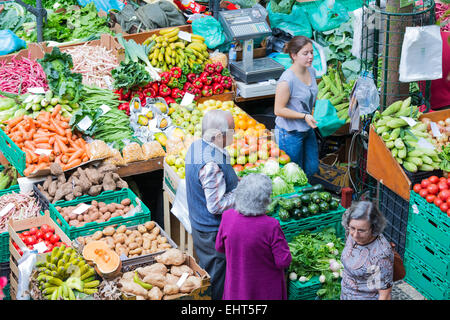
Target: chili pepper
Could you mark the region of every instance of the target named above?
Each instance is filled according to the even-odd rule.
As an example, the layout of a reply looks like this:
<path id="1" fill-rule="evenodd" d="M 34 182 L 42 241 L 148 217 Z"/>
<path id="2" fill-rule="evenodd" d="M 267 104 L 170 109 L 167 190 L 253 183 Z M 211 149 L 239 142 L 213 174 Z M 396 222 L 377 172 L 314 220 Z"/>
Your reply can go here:
<path id="1" fill-rule="evenodd" d="M 172 103 L 176 103 L 175 99 L 173 99 L 173 98 L 169 96 L 164 96 L 166 97 L 163 97 L 167 104 L 170 105 Z"/>
<path id="2" fill-rule="evenodd" d="M 193 82 L 194 87 L 200 89 L 203 87 L 203 82 L 199 79 L 201 78 L 196 78 Z"/>
<path id="3" fill-rule="evenodd" d="M 178 98 L 182 98 L 184 96 L 184 92 L 181 90 L 177 88 L 173 88 L 171 93 L 171 97 L 175 99 Z"/>
<path id="4" fill-rule="evenodd" d="M 220 83 L 225 89 L 230 89 L 232 86 L 232 78 L 228 76 L 222 76 L 222 79 Z"/>
<path id="5" fill-rule="evenodd" d="M 167 85 L 169 88 L 173 88 L 178 87 L 179 83 L 177 78 L 173 77 L 172 77 L 167 84 Z"/>
<path id="6" fill-rule="evenodd" d="M 193 94 L 195 90 L 195 88 L 193 84 L 189 82 L 186 82 L 183 87 L 183 89 L 185 92 L 189 92 L 189 93 Z"/>
<path id="7" fill-rule="evenodd" d="M 222 72 L 221 73 L 222 76 L 231 76 L 230 72 L 228 68 L 223 68 Z"/>
<path id="8" fill-rule="evenodd" d="M 190 69 L 188 64 L 184 64 L 186 65 L 183 65 L 181 69 L 182 69 L 182 74 L 186 75 L 190 73 Z"/>
<path id="9" fill-rule="evenodd" d="M 214 65 L 215 69 L 215 72 L 220 73 L 224 68 L 221 62 L 216 62 Z"/>
<path id="10" fill-rule="evenodd" d="M 187 75 L 187 80 L 192 83 L 194 82 L 194 81 L 197 77 L 198 76 L 194 73 L 190 73 L 188 74 Z"/>
<path id="11" fill-rule="evenodd" d="M 210 74 L 213 74 L 215 71 L 215 65 L 211 63 L 207 63 L 205 66 L 204 71 Z"/>
<path id="12" fill-rule="evenodd" d="M 159 88 L 159 91 L 158 92 L 160 96 L 165 97 L 170 95 L 171 93 L 171 89 L 165 84 L 161 84 Z"/>
<path id="13" fill-rule="evenodd" d="M 171 73 L 172 77 L 179 78 L 180 78 L 180 77 L 182 73 L 182 71 L 180 67 L 172 67 L 170 70 L 170 75 Z"/>
<path id="14" fill-rule="evenodd" d="M 178 78 L 179 84 L 180 82 L 183 86 L 187 81 L 187 76 L 184 74 L 183 73 L 179 79 Z"/>
<path id="15" fill-rule="evenodd" d="M 222 79 L 222 76 L 218 73 L 214 73 L 212 76 L 213 82 L 216 83 L 220 83 Z"/>
<path id="16" fill-rule="evenodd" d="M 220 83 L 216 83 L 212 86 L 212 90 L 214 95 L 223 93 L 224 92 L 224 88 Z"/>
<path id="17" fill-rule="evenodd" d="M 202 96 L 208 97 L 213 95 L 213 91 L 211 86 L 206 85 L 202 88 L 201 92 Z"/>
<path id="18" fill-rule="evenodd" d="M 203 70 L 203 65 L 196 63 L 193 64 L 192 72 L 196 74 L 198 74 L 202 72 Z"/>
<path id="19" fill-rule="evenodd" d="M 198 88 L 194 88 L 194 90 L 193 94 L 195 95 L 194 100 L 196 101 L 201 98 L 202 94 L 200 89 Z"/>
<path id="20" fill-rule="evenodd" d="M 161 80 L 160 81 L 161 83 L 166 84 L 170 81 L 171 76 L 169 72 L 162 72 L 160 75 Z"/>
<path id="21" fill-rule="evenodd" d="M 208 72 L 205 71 L 201 73 L 199 79 L 200 77 L 200 79 L 203 83 L 203 84 L 207 85 L 211 85 L 213 81 L 213 78 L 211 76 Z"/>

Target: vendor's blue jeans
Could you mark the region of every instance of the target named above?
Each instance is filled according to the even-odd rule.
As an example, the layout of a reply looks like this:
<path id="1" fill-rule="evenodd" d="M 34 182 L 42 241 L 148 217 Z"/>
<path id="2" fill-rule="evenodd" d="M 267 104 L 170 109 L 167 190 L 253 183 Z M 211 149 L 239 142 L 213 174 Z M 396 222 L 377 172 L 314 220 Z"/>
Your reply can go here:
<path id="1" fill-rule="evenodd" d="M 287 153 L 291 159 L 291 161 L 297 163 L 303 170 L 309 178 L 318 172 L 318 146 L 316 137 L 313 128 L 305 132 L 293 131 L 288 131 L 280 127 L 276 126 L 276 132 L 275 134 L 279 148 Z"/>

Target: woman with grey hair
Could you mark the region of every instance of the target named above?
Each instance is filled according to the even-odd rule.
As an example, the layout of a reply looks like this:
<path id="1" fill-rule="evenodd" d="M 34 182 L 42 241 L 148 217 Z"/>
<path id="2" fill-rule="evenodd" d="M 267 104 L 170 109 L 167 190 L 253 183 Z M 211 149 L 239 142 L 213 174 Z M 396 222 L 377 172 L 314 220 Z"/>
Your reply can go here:
<path id="1" fill-rule="evenodd" d="M 223 214 L 216 240 L 216 250 L 225 253 L 227 263 L 223 299 L 228 300 L 287 300 L 287 295 L 284 269 L 288 268 L 292 259 L 288 244 L 278 221 L 274 218 L 266 215 L 267 207 L 271 203 L 272 183 L 270 178 L 261 174 L 249 174 L 242 179 L 235 190 L 235 209 L 226 210 Z"/>
<path id="2" fill-rule="evenodd" d="M 353 203 L 342 217 L 342 224 L 345 228 L 347 237 L 345 247 L 342 253 L 341 260 L 344 267 L 341 286 L 341 300 L 390 300 L 393 281 L 393 274 L 394 254 L 391 246 L 382 233 L 386 224 L 385 218 L 373 203 L 369 201 L 361 201 Z"/>

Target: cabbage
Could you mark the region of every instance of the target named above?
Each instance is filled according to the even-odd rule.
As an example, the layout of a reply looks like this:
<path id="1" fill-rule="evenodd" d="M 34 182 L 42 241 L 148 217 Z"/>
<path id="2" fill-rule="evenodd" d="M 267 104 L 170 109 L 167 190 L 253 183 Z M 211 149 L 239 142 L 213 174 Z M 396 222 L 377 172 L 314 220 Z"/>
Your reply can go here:
<path id="1" fill-rule="evenodd" d="M 291 162 L 287 164 L 281 169 L 281 174 L 284 179 L 287 183 L 289 183 L 300 186 L 307 185 L 308 181 L 307 177 L 303 170 L 297 164 L 293 162 Z"/>
<path id="2" fill-rule="evenodd" d="M 261 172 L 266 175 L 269 176 L 273 176 L 278 174 L 280 170 L 280 167 L 278 162 L 274 160 L 270 160 L 266 161 L 263 168 Z"/>
<path id="3" fill-rule="evenodd" d="M 272 196 L 277 196 L 283 194 L 291 193 L 295 191 L 292 185 L 290 184 L 289 184 L 280 177 L 278 176 L 276 176 L 272 181 Z"/>

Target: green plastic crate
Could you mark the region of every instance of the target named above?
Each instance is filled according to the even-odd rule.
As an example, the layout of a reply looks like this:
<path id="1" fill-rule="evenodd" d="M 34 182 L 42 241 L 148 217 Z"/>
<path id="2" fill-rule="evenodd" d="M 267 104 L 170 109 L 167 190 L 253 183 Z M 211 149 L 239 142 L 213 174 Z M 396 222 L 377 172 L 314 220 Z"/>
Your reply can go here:
<path id="1" fill-rule="evenodd" d="M 57 223 L 71 240 L 81 236 L 87 236 L 92 234 L 109 226 L 117 224 L 128 226 L 132 226 L 144 223 L 151 220 L 151 214 L 149 209 L 141 200 L 141 204 L 143 211 L 139 213 L 137 213 L 133 216 L 125 218 L 121 216 L 112 218 L 105 222 L 101 223 L 93 222 L 87 223 L 81 227 L 75 227 L 71 226 L 63 219 L 61 214 L 57 211 L 55 206 L 51 203 L 49 209 L 51 218 Z M 129 198 L 135 207 L 137 203 L 137 197 L 129 188 L 116 191 L 107 191 L 98 196 L 83 196 L 71 201 L 67 201 L 57 204 L 58 207 L 64 207 L 75 206 L 81 203 L 89 204 L 94 200 L 108 204 L 111 203 L 120 203 L 124 198 Z M 58 223 L 57 219 L 58 219 L 63 223 Z"/>
<path id="2" fill-rule="evenodd" d="M 406 275 L 404 280 L 416 289 L 429 300 L 450 300 L 450 281 L 439 275 L 423 262 L 415 255 L 408 250 L 406 250 L 404 258 L 404 263 Z"/>
<path id="3" fill-rule="evenodd" d="M 444 224 L 445 225 L 450 225 L 450 217 L 448 217 L 446 213 L 442 212 L 434 203 L 429 203 L 423 198 L 418 194 L 413 191 L 411 191 L 410 196 L 410 206 L 417 205 L 419 210 L 423 213 L 424 216 L 430 216 L 440 223 Z"/>
<path id="4" fill-rule="evenodd" d="M 317 297 L 317 291 L 321 288 L 321 284 L 319 281 L 319 277 L 315 276 L 308 281 L 303 283 L 298 280 L 293 281 L 289 280 L 287 285 L 288 295 L 288 300 L 315 300 Z"/>
<path id="5" fill-rule="evenodd" d="M 7 262 L 9 262 L 10 257 L 9 246 L 9 234 L 7 230 L 6 232 L 0 233 L 0 263 Z M 0 191 L 0 196 L 2 196 L 6 194 L 14 192 L 19 193 L 20 189 L 18 185 L 15 185 L 7 189 L 3 190 Z"/>
<path id="6" fill-rule="evenodd" d="M 10 291 L 10 285 L 9 283 L 3 288 L 3 292 L 4 296 L 3 300 L 11 300 Z"/>
<path id="7" fill-rule="evenodd" d="M 25 152 L 20 149 L 7 135 L 1 128 L 0 130 L 0 150 L 9 163 L 13 165 L 20 174 L 21 176 L 25 176 L 23 173 L 26 167 L 26 157 Z"/>
<path id="8" fill-rule="evenodd" d="M 406 247 L 409 251 L 414 253 L 422 261 L 432 268 L 435 272 L 441 275 L 445 278 L 450 279 L 450 252 L 442 247 L 436 242 L 415 227 L 410 225 L 408 227 L 406 242 Z"/>

